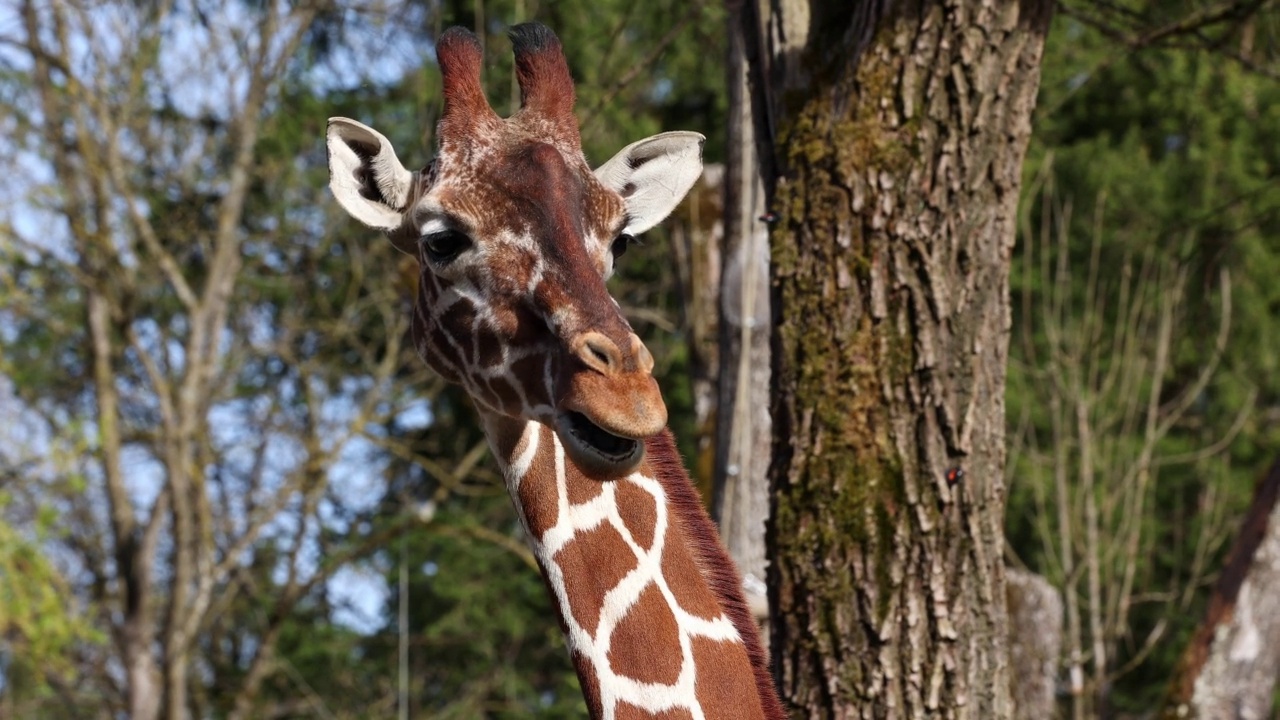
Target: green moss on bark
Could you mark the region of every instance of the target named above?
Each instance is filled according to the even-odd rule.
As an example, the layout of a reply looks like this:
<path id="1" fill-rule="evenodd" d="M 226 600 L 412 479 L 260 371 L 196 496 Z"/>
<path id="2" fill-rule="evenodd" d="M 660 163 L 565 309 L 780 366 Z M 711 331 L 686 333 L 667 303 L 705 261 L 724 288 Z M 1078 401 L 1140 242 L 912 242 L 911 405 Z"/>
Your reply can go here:
<path id="1" fill-rule="evenodd" d="M 775 625 L 786 696 L 813 718 L 858 714 L 869 717 L 1007 717 L 1003 646 L 1002 587 L 978 587 L 999 575 L 999 519 L 966 517 L 966 513 L 1000 514 L 999 477 L 1003 466 L 1001 345 L 1007 317 L 1007 245 L 1012 229 L 1007 198 L 1016 193 L 1018 145 L 1009 139 L 1024 127 L 1005 111 L 975 120 L 970 110 L 990 113 L 993 106 L 954 96 L 964 88 L 986 86 L 963 75 L 1020 66 L 1000 53 L 1029 46 L 992 41 L 961 58 L 952 23 L 969 23 L 974 12 L 998 35 L 985 6 L 966 6 L 954 15 L 934 7 L 884 25 L 850 77 L 849 65 L 808 67 L 806 92 L 786 97 L 777 156 L 782 170 L 772 202 L 781 219 L 773 231 L 774 299 L 777 311 L 775 428 L 785 434 L 777 446 L 770 540 L 779 615 Z M 949 491 L 942 477 L 961 458 L 971 478 L 961 489 Z M 1035 95 L 1029 92 L 1007 99 L 1025 119 Z M 818 55 L 801 53 L 787 62 L 812 63 Z M 971 636 L 956 643 L 956 626 Z"/>

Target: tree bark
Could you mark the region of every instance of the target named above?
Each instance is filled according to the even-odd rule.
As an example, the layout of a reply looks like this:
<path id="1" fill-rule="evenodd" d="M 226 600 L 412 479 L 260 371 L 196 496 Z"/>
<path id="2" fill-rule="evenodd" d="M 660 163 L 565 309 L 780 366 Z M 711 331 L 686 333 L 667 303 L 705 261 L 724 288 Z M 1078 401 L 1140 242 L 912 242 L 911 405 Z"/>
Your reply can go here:
<path id="1" fill-rule="evenodd" d="M 768 216 L 755 132 L 755 115 L 749 88 L 742 5 L 730 5 L 728 63 L 729 113 L 724 212 L 725 236 L 720 294 L 718 412 L 713 513 L 728 551 L 744 577 L 744 588 L 758 618 L 767 615 L 764 581 L 766 567 L 764 531 L 769 505 L 767 476 L 772 442 L 772 425 L 769 413 L 770 371 L 770 336 Z"/>
<path id="2" fill-rule="evenodd" d="M 1280 459 L 1276 460 L 1268 473 L 1259 481 L 1239 534 L 1215 586 L 1204 621 L 1180 661 L 1163 717 L 1250 720 L 1273 717 L 1273 692 L 1280 669 Z"/>
<path id="3" fill-rule="evenodd" d="M 1043 720 L 1054 717 L 1056 688 L 1063 635 L 1063 600 L 1059 591 L 1042 576 L 1014 568 L 1006 568 L 1006 593 L 1009 623 L 1010 690 L 1014 708 L 1013 717 L 1019 720 Z"/>
<path id="4" fill-rule="evenodd" d="M 720 272 L 724 230 L 723 218 L 724 165 L 707 164 L 698 183 L 693 186 L 670 226 L 675 268 L 679 278 L 678 287 L 687 335 L 687 346 L 690 358 L 689 371 L 695 417 L 694 450 L 690 475 L 709 508 L 713 497 L 719 355 L 718 343 Z"/>
<path id="5" fill-rule="evenodd" d="M 1011 718 L 1002 537 L 1004 502 L 1004 384 L 1010 319 L 1008 277 L 1020 180 L 1050 9 L 1049 3 L 948 2 L 894 6 L 775 0 L 753 74 L 763 85 L 776 181 L 770 208 L 781 218 L 772 235 L 774 333 L 774 454 L 771 467 L 772 515 L 768 528 L 774 657 L 784 698 L 810 718 Z"/>

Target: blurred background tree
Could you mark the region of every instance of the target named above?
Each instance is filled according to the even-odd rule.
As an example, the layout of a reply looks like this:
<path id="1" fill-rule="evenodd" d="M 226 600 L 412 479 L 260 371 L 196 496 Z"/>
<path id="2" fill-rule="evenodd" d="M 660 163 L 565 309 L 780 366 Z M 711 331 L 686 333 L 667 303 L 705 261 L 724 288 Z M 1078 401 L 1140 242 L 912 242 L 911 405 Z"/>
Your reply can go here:
<path id="1" fill-rule="evenodd" d="M 1050 33 L 1030 153 L 1012 279 L 1014 318 L 1008 390 L 1010 504 L 1006 526 L 1012 563 L 1029 565 L 1064 591 L 1066 617 L 1061 680 L 1070 717 L 1112 717 L 1150 712 L 1160 704 L 1178 659 L 1200 619 L 1224 554 L 1236 536 L 1254 484 L 1280 451 L 1280 287 L 1273 281 L 1280 268 L 1280 18 L 1274 3 L 1066 2 Z"/>

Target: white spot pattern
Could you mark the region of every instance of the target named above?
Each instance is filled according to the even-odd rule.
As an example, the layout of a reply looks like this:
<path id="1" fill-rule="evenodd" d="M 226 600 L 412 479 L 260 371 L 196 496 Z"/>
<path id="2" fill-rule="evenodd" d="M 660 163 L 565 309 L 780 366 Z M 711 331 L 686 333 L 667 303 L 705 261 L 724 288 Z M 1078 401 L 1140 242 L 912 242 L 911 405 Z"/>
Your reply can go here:
<path id="1" fill-rule="evenodd" d="M 662 483 L 637 471 L 624 479 L 603 483 L 600 495 L 579 504 L 569 502 L 564 449 L 557 434 L 540 422 L 527 422 L 505 473 L 509 491 L 525 524 L 530 546 L 542 566 L 566 624 L 570 649 L 593 665 L 598 681 L 604 720 L 614 720 L 619 703 L 627 703 L 652 713 L 685 709 L 697 720 L 705 720 L 706 715 L 696 699 L 696 671 L 692 651 L 693 638 L 705 638 L 718 641 L 743 642 L 736 628 L 726 614 L 710 620 L 689 613 L 681 607 L 662 572 L 661 562 L 671 520 Z M 680 650 L 680 670 L 677 680 L 671 685 L 640 682 L 613 672 L 608 658 L 614 632 L 649 586 L 657 588 L 677 622 Z M 570 609 L 564 573 L 554 558 L 578 534 L 596 528 L 604 522 L 618 532 L 634 555 L 635 567 L 606 593 L 595 634 L 580 625 Z M 556 524 L 536 537 L 519 502 L 519 488 L 538 458 L 554 463 L 557 503 Z M 652 547 L 646 549 L 636 542 L 618 511 L 616 483 L 630 483 L 655 499 L 656 520 Z"/>

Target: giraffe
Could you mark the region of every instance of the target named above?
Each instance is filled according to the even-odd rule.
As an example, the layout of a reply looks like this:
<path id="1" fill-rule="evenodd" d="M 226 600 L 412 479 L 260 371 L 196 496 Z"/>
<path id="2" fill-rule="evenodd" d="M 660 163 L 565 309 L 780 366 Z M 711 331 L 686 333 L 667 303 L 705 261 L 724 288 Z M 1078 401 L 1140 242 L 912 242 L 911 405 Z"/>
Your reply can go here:
<path id="1" fill-rule="evenodd" d="M 488 104 L 481 87 L 482 49 L 476 37 L 462 27 L 446 30 L 436 45 L 444 96 L 436 158 L 419 172 L 406 171 L 383 134 L 351 119 L 330 118 L 327 134 L 332 193 L 349 215 L 388 236 L 397 248 L 420 261 L 419 285 L 411 330 L 420 356 L 447 380 L 461 385 L 473 400 L 559 617 L 592 719 L 778 720 L 785 717 L 734 568 L 687 477 L 666 426 L 667 409 L 652 373 L 653 360 L 604 285 L 630 241 L 669 215 L 700 174 L 703 135 L 670 131 L 629 145 L 593 172 L 584 159 L 573 108 L 574 88 L 559 39 L 545 26 L 529 23 L 510 29 L 522 107 L 504 120 Z"/>

